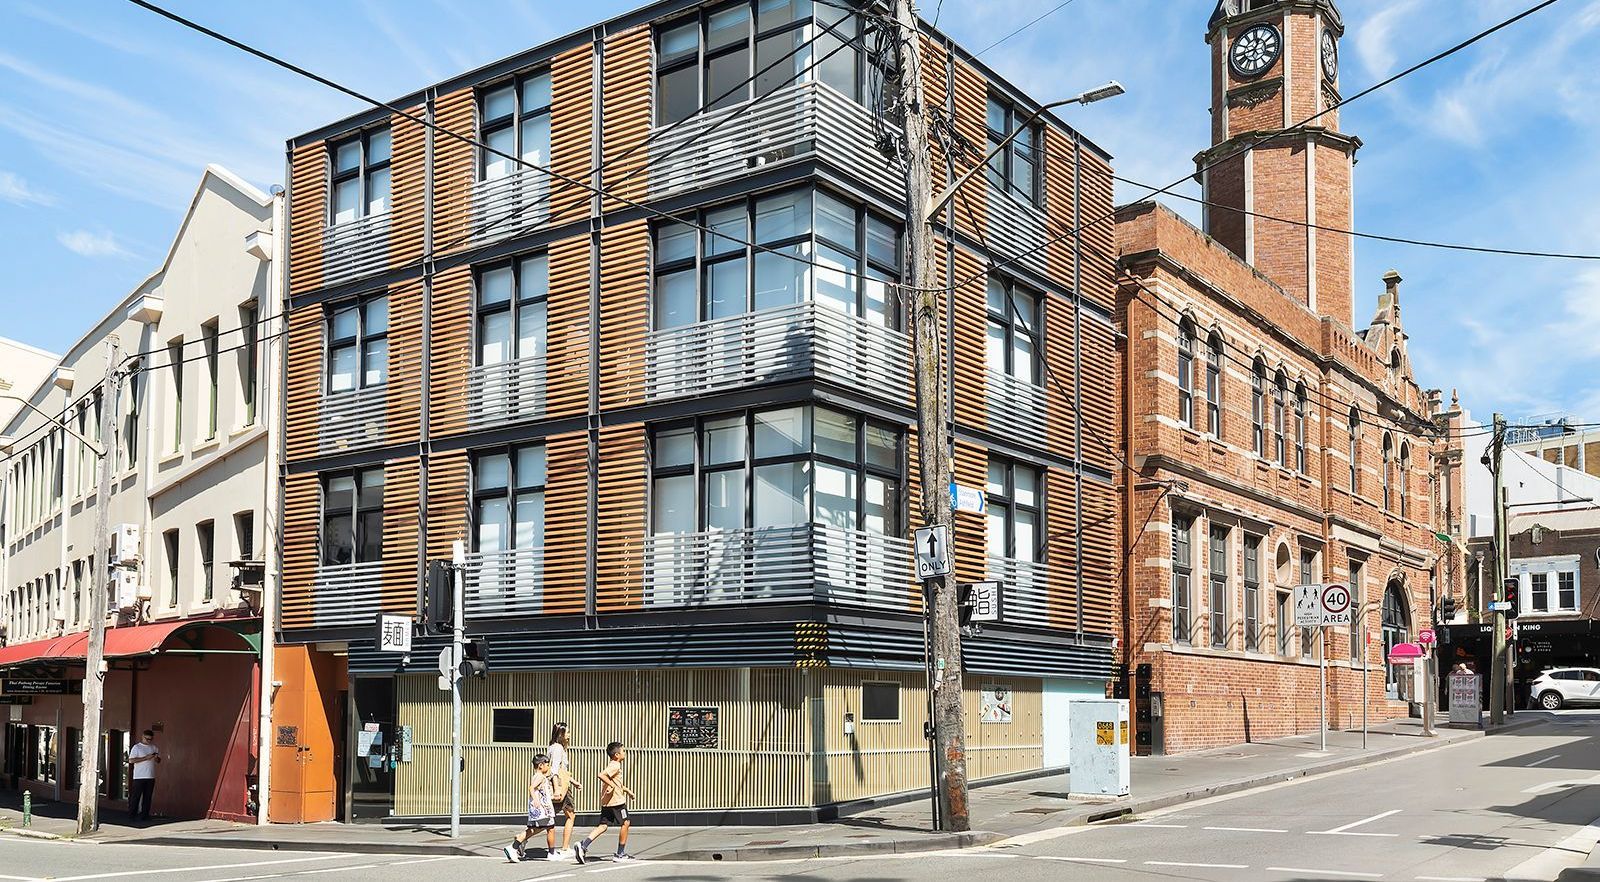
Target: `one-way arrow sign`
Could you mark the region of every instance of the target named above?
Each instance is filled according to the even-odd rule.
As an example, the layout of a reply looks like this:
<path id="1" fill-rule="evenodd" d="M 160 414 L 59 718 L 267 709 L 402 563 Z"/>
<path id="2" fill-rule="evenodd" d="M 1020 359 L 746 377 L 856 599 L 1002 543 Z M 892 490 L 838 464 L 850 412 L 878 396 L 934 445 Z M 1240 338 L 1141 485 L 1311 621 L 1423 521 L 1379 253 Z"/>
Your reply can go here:
<path id="1" fill-rule="evenodd" d="M 918 576 L 924 579 L 952 574 L 949 531 L 946 525 L 916 528 L 914 542 Z"/>

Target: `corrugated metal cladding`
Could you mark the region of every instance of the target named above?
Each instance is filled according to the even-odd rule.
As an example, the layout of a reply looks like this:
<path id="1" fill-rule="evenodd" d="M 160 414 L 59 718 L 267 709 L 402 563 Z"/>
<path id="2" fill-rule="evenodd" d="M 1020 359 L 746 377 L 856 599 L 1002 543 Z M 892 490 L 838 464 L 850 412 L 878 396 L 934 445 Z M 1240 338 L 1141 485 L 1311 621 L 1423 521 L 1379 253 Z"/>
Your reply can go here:
<path id="1" fill-rule="evenodd" d="M 584 631 L 520 632 L 482 635 L 490 644 L 490 671 L 591 670 L 644 668 L 815 667 L 920 671 L 923 666 L 923 634 L 900 623 L 852 623 L 800 621 L 600 629 Z M 1038 676 L 1065 676 L 1103 679 L 1111 677 L 1113 658 L 1109 646 L 1021 641 L 992 631 L 963 640 L 964 666 L 971 673 Z M 353 675 L 433 672 L 440 651 L 449 645 L 448 636 L 418 637 L 407 664 L 393 652 L 378 652 L 372 640 L 351 641 L 348 662 Z"/>

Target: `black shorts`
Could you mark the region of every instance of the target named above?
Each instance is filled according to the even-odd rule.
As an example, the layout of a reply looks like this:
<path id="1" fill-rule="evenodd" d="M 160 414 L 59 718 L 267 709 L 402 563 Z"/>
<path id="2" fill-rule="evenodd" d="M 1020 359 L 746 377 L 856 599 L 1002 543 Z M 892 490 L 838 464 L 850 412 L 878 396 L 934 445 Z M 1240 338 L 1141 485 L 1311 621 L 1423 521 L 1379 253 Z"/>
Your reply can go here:
<path id="1" fill-rule="evenodd" d="M 602 821 L 608 824 L 619 825 L 628 822 L 628 809 L 626 803 L 614 806 L 602 806 L 601 811 L 601 815 Z"/>

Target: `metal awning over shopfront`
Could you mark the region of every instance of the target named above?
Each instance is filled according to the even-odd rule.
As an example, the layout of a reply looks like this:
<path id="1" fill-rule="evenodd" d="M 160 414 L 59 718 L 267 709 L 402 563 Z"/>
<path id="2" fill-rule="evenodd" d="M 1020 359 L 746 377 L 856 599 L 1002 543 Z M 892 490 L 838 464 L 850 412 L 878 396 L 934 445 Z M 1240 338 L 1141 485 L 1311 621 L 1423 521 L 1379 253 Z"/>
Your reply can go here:
<path id="1" fill-rule="evenodd" d="M 108 659 L 125 659 L 173 653 L 186 654 L 256 654 L 259 650 L 259 619 L 194 619 L 109 628 L 105 632 L 104 656 Z M 66 665 L 83 663 L 87 653 L 88 633 L 77 633 L 0 648 L 0 669 L 28 665 Z"/>

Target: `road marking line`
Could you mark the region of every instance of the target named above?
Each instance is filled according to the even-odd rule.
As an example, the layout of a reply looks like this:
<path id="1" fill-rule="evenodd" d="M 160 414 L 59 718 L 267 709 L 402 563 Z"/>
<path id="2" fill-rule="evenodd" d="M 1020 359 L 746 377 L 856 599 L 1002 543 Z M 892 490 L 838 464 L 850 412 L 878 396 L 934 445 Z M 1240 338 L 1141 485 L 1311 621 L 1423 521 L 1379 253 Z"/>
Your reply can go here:
<path id="1" fill-rule="evenodd" d="M 1057 861 L 1089 863 L 1104 864 L 1119 864 L 1126 863 L 1127 859 L 1100 858 L 1092 857 L 1040 856 L 1039 856 L 1038 859 Z"/>
<path id="2" fill-rule="evenodd" d="M 1558 753 L 1533 762 L 1529 763 L 1527 767 L 1535 767 L 1551 761 L 1560 757 Z"/>
<path id="3" fill-rule="evenodd" d="M 1364 833 L 1351 834 L 1347 832 L 1357 827 L 1400 813 L 1401 809 L 1394 809 L 1325 831 L 1308 831 L 1314 835 L 1356 835 L 1379 836 L 1397 836 L 1398 834 Z"/>
<path id="4" fill-rule="evenodd" d="M 36 877 L 27 877 L 4 875 L 0 875 L 0 880 L 14 880 L 14 882 L 42 882 Z"/>
<path id="5" fill-rule="evenodd" d="M 553 880 L 573 877 L 574 873 L 566 873 L 551 876 L 533 877 L 523 882 L 548 882 L 548 880 Z"/>
<path id="6" fill-rule="evenodd" d="M 277 865 L 341 859 L 354 856 L 346 853 L 333 853 L 324 855 L 264 861 L 189 867 L 179 867 L 113 872 L 56 878 L 51 882 L 82 882 L 86 880 L 109 879 L 131 876 L 178 873 Z"/>
<path id="7" fill-rule="evenodd" d="M 1487 882 L 1483 877 L 1456 877 L 1434 876 L 1419 876 L 1415 878 L 1420 882 Z"/>
<path id="8" fill-rule="evenodd" d="M 1224 869 L 1246 869 L 1249 865 L 1212 863 L 1157 861 L 1144 861 L 1143 865 L 1154 866 L 1163 866 L 1193 868 Z"/>
<path id="9" fill-rule="evenodd" d="M 457 855 L 447 855 L 445 856 L 433 857 L 393 862 L 387 866 L 400 866 L 418 864 L 444 860 L 455 859 L 463 856 Z"/>
<path id="10" fill-rule="evenodd" d="M 1257 833 L 1287 833 L 1287 829 L 1265 828 L 1233 827 L 1215 826 L 1206 826 L 1201 829 L 1212 831 L 1236 832 Z"/>
<path id="11" fill-rule="evenodd" d="M 1285 867 L 1272 866 L 1265 869 L 1271 871 L 1312 875 L 1312 876 L 1323 875 L 1359 878 L 1381 878 L 1383 874 L 1379 873 L 1352 871 L 1347 871 Z"/>
<path id="12" fill-rule="evenodd" d="M 1150 822 L 1134 822 L 1124 826 L 1136 826 L 1152 828 L 1175 829 L 1187 829 L 1187 825 L 1177 824 L 1165 824 Z"/>

